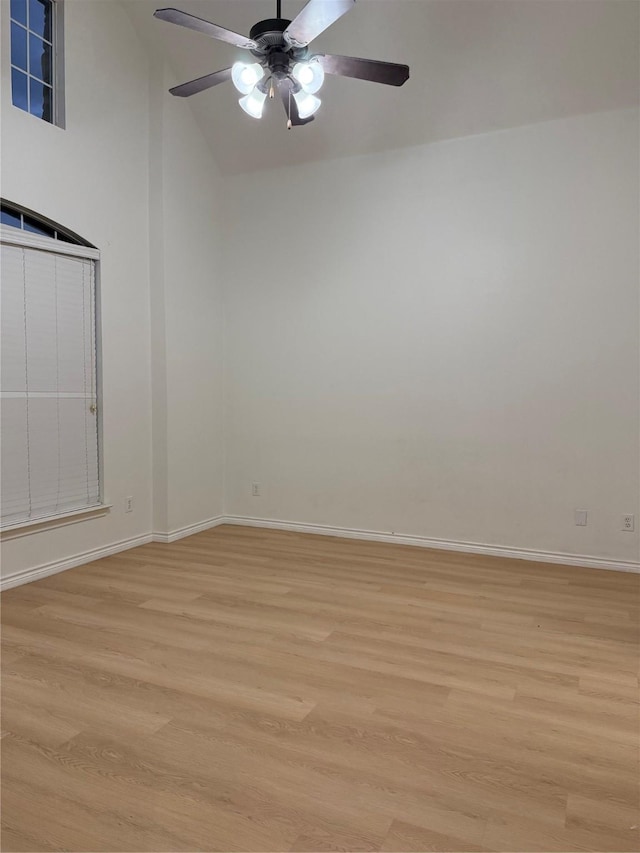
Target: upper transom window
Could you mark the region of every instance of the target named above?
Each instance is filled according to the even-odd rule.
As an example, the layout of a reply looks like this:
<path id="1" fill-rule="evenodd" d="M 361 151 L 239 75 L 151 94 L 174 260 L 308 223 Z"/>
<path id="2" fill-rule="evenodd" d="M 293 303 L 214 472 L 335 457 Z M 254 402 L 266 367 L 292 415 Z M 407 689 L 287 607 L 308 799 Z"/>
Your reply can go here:
<path id="1" fill-rule="evenodd" d="M 60 124 L 60 88 L 57 82 L 60 78 L 56 66 L 61 47 L 57 43 L 59 28 L 57 19 L 60 0 L 10 0 L 11 31 L 11 65 L 12 101 L 15 106 L 50 123 Z"/>

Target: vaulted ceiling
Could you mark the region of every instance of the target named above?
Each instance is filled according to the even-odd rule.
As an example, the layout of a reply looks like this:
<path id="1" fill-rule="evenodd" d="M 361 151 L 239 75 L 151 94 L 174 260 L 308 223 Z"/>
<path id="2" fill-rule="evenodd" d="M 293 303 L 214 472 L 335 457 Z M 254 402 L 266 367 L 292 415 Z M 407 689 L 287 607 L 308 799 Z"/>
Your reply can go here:
<path id="1" fill-rule="evenodd" d="M 177 99 L 175 109 L 194 112 L 222 172 L 228 174 L 415 145 L 431 141 L 491 131 L 576 114 L 637 105 L 639 97 L 639 43 L 640 5 L 636 0 L 359 0 L 354 8 L 313 43 L 314 51 L 351 55 L 410 64 L 412 78 L 400 89 L 358 80 L 328 76 L 321 93 L 323 104 L 313 124 L 287 131 L 281 103 L 268 102 L 262 120 L 250 119 L 237 105 L 238 95 L 230 82 L 185 100 Z M 179 83 L 228 66 L 249 54 L 229 45 L 153 18 L 154 8 L 171 5 L 246 35 L 256 21 L 275 16 L 275 0 L 122 0 L 143 38 L 166 56 Z M 304 4 L 301 0 L 283 0 L 283 17 L 293 19 Z"/>

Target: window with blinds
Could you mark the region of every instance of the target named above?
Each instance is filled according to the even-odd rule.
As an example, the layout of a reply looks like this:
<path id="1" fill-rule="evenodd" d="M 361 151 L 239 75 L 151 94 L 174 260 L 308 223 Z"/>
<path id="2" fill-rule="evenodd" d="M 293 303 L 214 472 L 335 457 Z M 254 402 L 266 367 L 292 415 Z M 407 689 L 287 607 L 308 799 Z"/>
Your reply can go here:
<path id="1" fill-rule="evenodd" d="M 2 528 L 40 520 L 100 505 L 99 458 L 96 375 L 96 260 L 81 256 L 84 248 L 17 232 L 17 238 L 5 241 L 7 229 L 3 227 L 1 251 L 0 324 L 0 422 L 1 450 L 0 514 Z"/>

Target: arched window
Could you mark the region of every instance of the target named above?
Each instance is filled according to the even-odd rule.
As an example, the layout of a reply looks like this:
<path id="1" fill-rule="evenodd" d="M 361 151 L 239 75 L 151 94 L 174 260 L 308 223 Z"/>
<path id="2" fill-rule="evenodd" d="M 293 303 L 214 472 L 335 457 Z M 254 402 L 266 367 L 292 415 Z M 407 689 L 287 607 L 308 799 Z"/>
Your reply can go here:
<path id="1" fill-rule="evenodd" d="M 98 251 L 72 232 L 17 205 L 2 200 L 0 238 L 1 260 L 0 301 L 1 370 L 0 374 L 1 464 L 1 525 L 3 530 L 61 523 L 68 516 L 98 512 L 102 507 L 99 452 L 99 380 L 96 321 Z"/>
<path id="2" fill-rule="evenodd" d="M 28 232 L 50 237 L 54 239 L 78 245 L 92 246 L 79 236 L 57 224 L 13 203 L 3 200 L 0 203 L 0 223 L 7 226 L 17 228 Z"/>

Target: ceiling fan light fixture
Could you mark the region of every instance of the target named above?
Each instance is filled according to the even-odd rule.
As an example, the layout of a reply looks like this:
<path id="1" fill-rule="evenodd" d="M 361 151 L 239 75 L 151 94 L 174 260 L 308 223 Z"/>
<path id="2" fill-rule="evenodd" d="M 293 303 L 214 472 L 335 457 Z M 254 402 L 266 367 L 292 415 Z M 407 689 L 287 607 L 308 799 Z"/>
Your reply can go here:
<path id="1" fill-rule="evenodd" d="M 297 105 L 299 118 L 304 119 L 308 118 L 314 115 L 321 106 L 321 99 L 314 96 L 315 95 L 300 91 L 293 94 L 295 100 Z"/>
<path id="2" fill-rule="evenodd" d="M 401 86 L 409 79 L 410 70 L 407 65 L 355 57 L 312 52 L 311 43 L 355 5 L 357 0 L 308 0 L 292 21 L 281 17 L 282 0 L 276 0 L 276 17 L 259 21 L 251 28 L 249 37 L 175 8 L 157 8 L 153 15 L 159 20 L 198 32 L 205 36 L 251 52 L 252 58 L 247 62 L 240 62 L 173 87 L 169 90 L 172 95 L 184 98 L 203 92 L 230 80 L 243 97 L 239 98 L 240 106 L 250 117 L 262 118 L 267 92 L 271 99 L 278 90 L 286 114 L 288 127 L 305 125 L 312 121 L 322 102 L 316 95 L 323 85 L 325 74 L 347 77 L 393 86 Z"/>
<path id="3" fill-rule="evenodd" d="M 312 95 L 319 91 L 323 84 L 325 75 L 324 69 L 318 60 L 313 60 L 309 62 L 299 62 L 294 65 L 291 73 L 294 78 L 300 85 L 304 92 Z"/>
<path id="4" fill-rule="evenodd" d="M 267 94 L 256 87 L 252 92 L 239 99 L 239 104 L 246 113 L 253 118 L 261 119 Z"/>
<path id="5" fill-rule="evenodd" d="M 264 71 L 261 65 L 257 63 L 246 64 L 241 62 L 236 62 L 232 67 L 232 71 L 231 75 L 233 84 L 239 92 L 245 95 L 250 94 L 256 85 L 264 76 Z"/>

